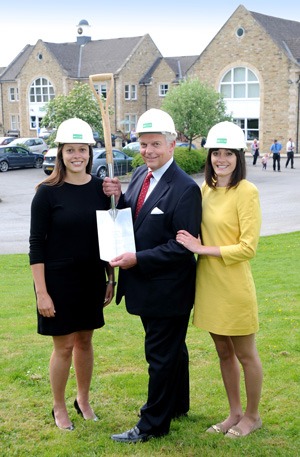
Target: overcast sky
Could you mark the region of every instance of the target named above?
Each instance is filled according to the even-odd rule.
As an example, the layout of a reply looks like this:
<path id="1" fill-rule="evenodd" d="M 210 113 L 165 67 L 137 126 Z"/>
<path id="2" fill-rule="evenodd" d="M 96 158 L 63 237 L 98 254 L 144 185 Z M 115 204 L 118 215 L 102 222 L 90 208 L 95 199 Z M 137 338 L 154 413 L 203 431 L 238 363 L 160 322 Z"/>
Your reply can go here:
<path id="1" fill-rule="evenodd" d="M 300 1 L 296 0 L 287 2 L 270 0 L 245 0 L 244 2 L 231 0 L 213 0 L 205 2 L 201 0 L 150 0 L 146 1 L 130 0 L 114 0 L 108 1 L 84 0 L 80 2 L 73 0 L 52 0 L 48 1 L 36 0 L 15 0 L 11 3 L 7 1 L 1 2 L 0 52 L 0 67 L 7 66 L 27 44 L 34 45 L 40 39 L 46 42 L 60 43 L 77 41 L 77 24 L 83 19 L 87 20 L 90 26 L 87 33 L 93 40 L 139 36 L 149 34 L 164 57 L 170 56 L 199 55 L 210 42 L 240 4 L 244 5 L 248 10 L 300 22 Z"/>

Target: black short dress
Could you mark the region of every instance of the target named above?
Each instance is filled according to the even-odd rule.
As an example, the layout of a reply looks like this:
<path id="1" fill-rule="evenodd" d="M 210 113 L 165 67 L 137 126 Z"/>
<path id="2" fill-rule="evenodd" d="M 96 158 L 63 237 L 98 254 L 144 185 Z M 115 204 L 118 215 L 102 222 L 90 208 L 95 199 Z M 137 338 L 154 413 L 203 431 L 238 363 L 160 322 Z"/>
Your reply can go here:
<path id="1" fill-rule="evenodd" d="M 31 265 L 41 263 L 45 264 L 45 275 L 47 290 L 53 301 L 56 313 L 54 318 L 48 318 L 41 316 L 37 311 L 38 321 L 38 333 L 53 336 L 64 335 L 79 331 L 99 328 L 104 325 L 103 306 L 106 288 L 105 262 L 100 261 L 96 217 L 96 210 L 108 210 L 110 205 L 110 199 L 103 194 L 101 178 L 91 177 L 91 181 L 83 185 L 75 185 L 67 183 L 57 186 L 41 185 L 33 199 L 31 207 L 30 248 L 29 256 Z"/>

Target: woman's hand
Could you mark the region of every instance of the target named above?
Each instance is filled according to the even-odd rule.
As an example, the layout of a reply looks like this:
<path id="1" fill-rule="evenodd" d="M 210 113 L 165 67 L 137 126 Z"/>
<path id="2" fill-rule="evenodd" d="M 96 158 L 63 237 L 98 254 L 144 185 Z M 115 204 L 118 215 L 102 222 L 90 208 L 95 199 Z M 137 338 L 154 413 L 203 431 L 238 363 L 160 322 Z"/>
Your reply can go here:
<path id="1" fill-rule="evenodd" d="M 114 282 L 108 282 L 106 287 L 106 291 L 105 296 L 103 307 L 105 307 L 110 304 L 114 296 L 114 292 L 115 284 Z"/>
<path id="2" fill-rule="evenodd" d="M 176 241 L 192 252 L 198 254 L 200 254 L 202 243 L 199 235 L 198 238 L 197 238 L 193 236 L 188 232 L 184 230 L 179 230 L 177 233 L 176 237 Z"/>
<path id="3" fill-rule="evenodd" d="M 44 317 L 48 317 L 50 318 L 55 317 L 55 309 L 54 304 L 50 296 L 47 292 L 39 292 L 41 293 L 37 293 L 37 306 L 39 314 L 43 316 Z"/>

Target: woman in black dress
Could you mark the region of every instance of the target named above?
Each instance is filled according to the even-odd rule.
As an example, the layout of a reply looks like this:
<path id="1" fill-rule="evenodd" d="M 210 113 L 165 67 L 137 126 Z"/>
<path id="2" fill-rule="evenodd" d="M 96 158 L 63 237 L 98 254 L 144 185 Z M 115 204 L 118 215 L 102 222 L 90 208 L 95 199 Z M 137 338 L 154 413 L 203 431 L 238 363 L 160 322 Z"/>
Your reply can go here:
<path id="1" fill-rule="evenodd" d="M 56 142 L 58 146 L 56 164 L 52 174 L 39 184 L 31 205 L 30 261 L 34 282 L 37 304 L 38 333 L 52 336 L 54 347 L 50 362 L 50 381 L 53 394 L 53 407 L 52 414 L 56 425 L 62 429 L 73 430 L 74 426 L 69 418 L 65 401 L 65 391 L 72 359 L 75 369 L 77 384 L 77 394 L 74 404 L 75 409 L 86 419 L 98 420 L 89 403 L 89 392 L 93 368 L 93 353 L 92 340 L 93 330 L 104 326 L 103 307 L 110 303 L 114 295 L 114 271 L 109 264 L 100 260 L 96 219 L 96 211 L 109 209 L 110 199 L 103 194 L 101 179 L 91 176 L 94 137 L 90 126 L 82 120 L 75 118 L 62 122 L 57 131 Z"/>

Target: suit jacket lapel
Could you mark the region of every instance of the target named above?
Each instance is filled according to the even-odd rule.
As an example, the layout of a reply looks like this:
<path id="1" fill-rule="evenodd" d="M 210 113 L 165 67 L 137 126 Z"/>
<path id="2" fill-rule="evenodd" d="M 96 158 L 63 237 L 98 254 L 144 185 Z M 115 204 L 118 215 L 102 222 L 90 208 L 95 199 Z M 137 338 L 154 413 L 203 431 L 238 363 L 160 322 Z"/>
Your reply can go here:
<path id="1" fill-rule="evenodd" d="M 134 224 L 135 229 L 138 228 L 141 223 L 149 212 L 151 208 L 155 207 L 156 204 L 168 190 L 170 186 L 170 182 L 174 173 L 176 165 L 174 161 L 163 175 L 143 205 L 136 220 Z M 143 175 L 143 180 L 146 175 L 147 174 Z M 137 194 L 136 201 L 137 201 L 138 196 Z"/>

